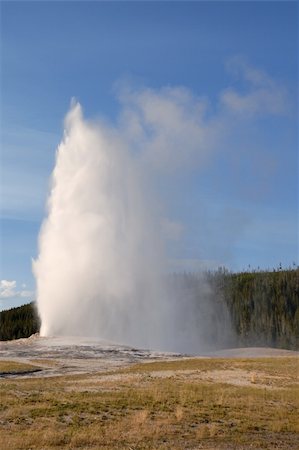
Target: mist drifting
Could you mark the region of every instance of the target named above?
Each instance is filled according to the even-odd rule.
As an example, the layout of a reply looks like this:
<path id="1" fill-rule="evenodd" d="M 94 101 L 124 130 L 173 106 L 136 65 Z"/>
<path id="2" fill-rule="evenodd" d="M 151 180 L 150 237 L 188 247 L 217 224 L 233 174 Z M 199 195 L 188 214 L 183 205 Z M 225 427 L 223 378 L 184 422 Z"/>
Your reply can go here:
<path id="1" fill-rule="evenodd" d="M 199 277 L 196 293 L 175 282 L 169 283 L 166 276 L 167 269 L 162 228 L 157 206 L 160 202 L 151 195 L 150 178 L 154 171 L 187 166 L 196 159 L 199 164 L 211 146 L 210 127 L 201 120 L 205 105 L 193 100 L 187 91 L 180 89 L 166 90 L 158 95 L 148 90 L 137 95 L 126 94 L 126 106 L 117 127 L 110 127 L 100 122 L 92 122 L 84 119 L 80 105 L 74 102 L 66 117 L 64 137 L 57 150 L 48 203 L 48 214 L 41 228 L 39 239 L 39 255 L 33 266 L 37 287 L 37 302 L 41 323 L 40 335 L 77 335 L 98 337 L 135 346 L 196 353 L 215 341 L 215 309 L 212 290 L 203 277 Z M 223 330 L 230 327 L 226 312 L 220 319 Z"/>

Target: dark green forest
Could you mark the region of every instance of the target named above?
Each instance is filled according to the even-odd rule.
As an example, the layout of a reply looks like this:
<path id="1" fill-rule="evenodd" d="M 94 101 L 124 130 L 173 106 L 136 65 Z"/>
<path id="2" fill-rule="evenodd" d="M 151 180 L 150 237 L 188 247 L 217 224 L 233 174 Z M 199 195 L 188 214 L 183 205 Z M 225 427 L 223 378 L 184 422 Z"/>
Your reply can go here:
<path id="1" fill-rule="evenodd" d="M 189 274 L 179 274 L 171 275 L 173 284 L 181 287 L 184 297 L 192 298 L 192 310 L 206 315 L 211 324 L 211 333 L 216 334 L 221 328 L 221 323 L 229 321 L 229 325 L 232 329 L 232 337 L 229 344 L 233 346 L 271 346 L 280 348 L 299 349 L 299 268 L 284 270 L 280 268 L 272 271 L 257 271 L 237 273 L 229 273 L 224 267 L 215 272 L 208 272 L 204 273 L 204 279 L 209 289 L 204 301 L 202 293 L 203 287 L 203 275 Z M 34 303 L 11 309 L 0 313 L 0 340 L 7 340 L 28 337 L 39 330 L 39 321 Z"/>
<path id="2" fill-rule="evenodd" d="M 280 270 L 237 273 L 230 273 L 224 270 L 219 270 L 215 273 L 209 274 L 211 282 L 215 290 L 227 305 L 233 328 L 236 334 L 238 346 L 271 346 L 280 348 L 299 349 L 299 269 L 285 270 Z"/>
<path id="3" fill-rule="evenodd" d="M 39 320 L 35 306 L 33 302 L 29 304 L 7 310 L 0 313 L 0 340 L 6 340 L 17 339 L 30 336 L 35 333 L 39 331 Z"/>

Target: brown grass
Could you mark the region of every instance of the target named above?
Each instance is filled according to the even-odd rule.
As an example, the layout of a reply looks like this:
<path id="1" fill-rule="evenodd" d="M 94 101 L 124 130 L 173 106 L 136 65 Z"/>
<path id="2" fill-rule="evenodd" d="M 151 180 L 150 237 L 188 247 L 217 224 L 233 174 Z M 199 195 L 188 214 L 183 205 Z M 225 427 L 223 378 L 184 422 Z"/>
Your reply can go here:
<path id="1" fill-rule="evenodd" d="M 285 449 L 298 449 L 298 419 L 296 410 L 298 401 L 297 375 L 298 363 L 294 357 L 251 360 L 186 359 L 172 362 L 140 364 L 128 369 L 115 372 L 111 378 L 104 375 L 69 376 L 48 378 L 6 379 L 1 381 L 0 430 L 0 450 L 29 449 L 144 449 Z M 265 383 L 265 389 L 253 385 L 243 386 L 200 379 L 200 373 L 241 369 L 254 374 L 259 383 Z M 274 377 L 272 388 L 267 388 L 268 377 Z M 154 375 L 168 370 L 168 377 Z"/>
<path id="2" fill-rule="evenodd" d="M 0 375 L 11 374 L 19 374 L 23 373 L 32 372 L 37 370 L 40 368 L 36 365 L 26 363 L 22 363 L 13 361 L 5 360 L 1 360 L 0 363 Z"/>
<path id="3" fill-rule="evenodd" d="M 30 362 L 33 362 L 31 363 L 36 364 L 48 367 L 56 367 L 60 365 L 61 364 L 60 362 L 56 360 L 51 358 L 44 359 L 38 358 L 34 358 L 36 359 L 31 359 Z"/>

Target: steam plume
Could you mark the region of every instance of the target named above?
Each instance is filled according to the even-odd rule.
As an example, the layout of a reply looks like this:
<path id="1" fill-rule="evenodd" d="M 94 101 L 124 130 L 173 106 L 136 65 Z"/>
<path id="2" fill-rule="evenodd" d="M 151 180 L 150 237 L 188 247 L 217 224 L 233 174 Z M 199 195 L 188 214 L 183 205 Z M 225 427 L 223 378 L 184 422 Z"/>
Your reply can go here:
<path id="1" fill-rule="evenodd" d="M 149 335 L 157 334 L 152 328 L 154 307 L 152 299 L 161 298 L 158 273 L 161 261 L 158 240 L 154 233 L 154 226 L 145 197 L 142 193 L 142 184 L 134 163 L 126 149 L 113 134 L 99 125 L 93 125 L 84 121 L 80 105 L 74 104 L 67 116 L 65 135 L 58 149 L 55 169 L 53 173 L 48 217 L 43 225 L 40 236 L 40 255 L 34 266 L 37 281 L 38 307 L 42 322 L 41 335 L 70 334 L 94 335 L 132 342 L 137 334 L 143 346 L 149 342 Z"/>
<path id="2" fill-rule="evenodd" d="M 196 279 L 165 283 L 165 260 L 163 248 L 166 233 L 173 239 L 179 239 L 184 229 L 183 224 L 173 222 L 158 211 L 159 201 L 151 195 L 152 179 L 169 180 L 174 173 L 201 168 L 216 150 L 234 148 L 233 130 L 254 116 L 284 114 L 288 101 L 284 90 L 265 73 L 236 58 L 230 64 L 230 68 L 249 83 L 249 92 L 240 93 L 232 87 L 220 92 L 218 104 L 213 113 L 207 100 L 196 97 L 186 88 L 142 89 L 138 91 L 123 88 L 120 97 L 122 109 L 118 123 L 113 127 L 84 120 L 80 105 L 73 104 L 66 118 L 64 138 L 58 149 L 48 205 L 48 213 L 41 230 L 39 240 L 39 255 L 33 266 L 37 284 L 38 308 L 42 324 L 41 335 L 92 335 L 138 346 L 193 352 L 198 352 L 206 345 L 216 341 L 215 332 L 217 328 L 220 341 L 224 342 L 229 325 L 224 319 L 227 315 L 208 283 L 200 276 Z M 223 326 L 217 326 L 217 317 Z"/>
<path id="3" fill-rule="evenodd" d="M 209 147 L 210 129 L 200 120 L 203 106 L 191 99 L 184 90 L 167 90 L 160 96 L 149 91 L 129 99 L 118 127 L 114 129 L 100 123 L 93 123 L 84 119 L 79 103 L 73 104 L 65 120 L 65 134 L 56 154 L 56 165 L 52 175 L 51 189 L 48 204 L 48 215 L 43 224 L 39 239 L 39 255 L 33 266 L 37 284 L 38 309 L 41 320 L 41 335 L 72 335 L 95 336 L 141 347 L 192 352 L 197 352 L 204 347 L 207 335 L 210 341 L 214 339 L 211 335 L 212 325 L 206 318 L 211 308 L 209 302 L 213 293 L 202 277 L 197 280 L 200 285 L 195 294 L 181 285 L 166 283 L 166 271 L 160 220 L 156 214 L 146 180 L 149 172 L 164 169 L 171 146 L 175 156 L 179 156 L 179 165 L 188 166 L 196 151 L 200 162 Z M 197 121 L 190 115 L 188 105 L 192 101 L 191 111 L 199 113 Z M 182 152 L 178 143 L 185 145 L 186 153 Z M 171 230 L 176 232 L 182 229 L 172 225 Z M 169 167 L 174 162 L 174 169 L 178 162 L 170 159 Z"/>

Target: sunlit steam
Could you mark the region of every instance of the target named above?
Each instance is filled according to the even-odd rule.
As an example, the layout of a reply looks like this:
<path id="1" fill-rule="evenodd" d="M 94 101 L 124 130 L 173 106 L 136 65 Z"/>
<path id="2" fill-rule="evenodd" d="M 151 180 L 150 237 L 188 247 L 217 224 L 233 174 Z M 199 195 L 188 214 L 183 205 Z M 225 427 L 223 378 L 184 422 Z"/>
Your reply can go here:
<path id="1" fill-rule="evenodd" d="M 65 134 L 57 151 L 55 168 L 52 175 L 51 188 L 48 203 L 48 215 L 43 224 L 39 239 L 39 255 L 34 264 L 34 271 L 37 283 L 37 301 L 41 324 L 41 335 L 71 335 L 94 336 L 141 347 L 196 352 L 204 346 L 206 330 L 211 340 L 211 324 L 206 320 L 202 306 L 212 295 L 209 285 L 202 280 L 195 301 L 190 292 L 174 283 L 167 283 L 165 258 L 159 217 L 149 187 L 148 167 L 157 166 L 157 152 L 163 152 L 162 163 L 166 163 L 165 156 L 171 151 L 166 147 L 168 135 L 171 140 L 171 115 L 178 124 L 174 129 L 182 144 L 184 140 L 183 129 L 192 138 L 189 147 L 194 153 L 196 138 L 208 135 L 206 131 L 183 114 L 186 94 L 176 90 L 167 100 L 155 98 L 148 93 L 143 106 L 148 122 L 155 132 L 146 141 L 147 131 L 131 112 L 125 111 L 126 127 L 119 125 L 120 132 L 100 123 L 93 123 L 84 119 L 79 103 L 73 104 L 65 120 Z M 168 114 L 165 137 L 162 130 L 164 112 Z M 159 114 L 156 119 L 154 113 L 156 107 Z M 191 154 L 186 152 L 188 161 Z"/>

